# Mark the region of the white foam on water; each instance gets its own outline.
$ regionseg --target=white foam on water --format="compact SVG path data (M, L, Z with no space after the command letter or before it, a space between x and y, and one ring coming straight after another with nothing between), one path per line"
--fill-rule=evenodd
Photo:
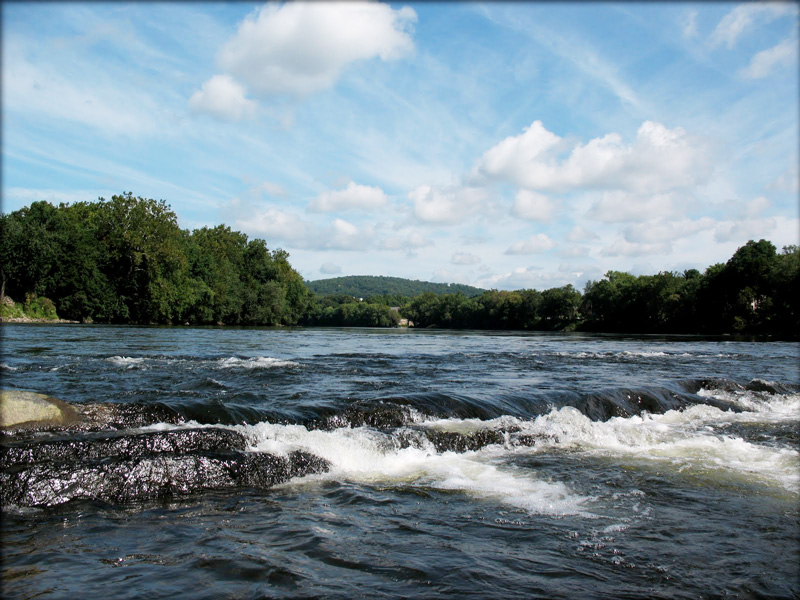
M612 359L616 359L623 358L627 359L646 358L673 357L691 357L696 355L688 353L669 353L661 351L627 351L615 351L594 352L587 351L569 352L559 351L551 353L555 356L570 358Z
M672 464L672 470L710 476L726 473L751 482L784 489L793 493L800 493L800 453L793 449L754 444L738 437L721 434L714 426L735 422L764 422L763 416L758 413L734 413L706 405L694 405L682 411L671 410L663 414L613 418L605 422L592 421L575 408L565 407L541 416L532 421L522 422L523 433L540 436L541 442L537 443L533 451L541 451L548 448L565 448L603 456L620 456L642 461L656 461Z
M747 390L741 390L727 391L701 388L696 394L702 397L708 397L728 402L746 412L734 414L733 420L772 422L785 421L795 421L800 420L800 394L772 394Z
M236 357L228 357L230 358L219 359L216 363L219 368L233 368L256 369L288 367L294 367L301 366L297 363L292 361L279 359L271 357L255 357L244 359Z
M134 368L143 364L146 358L139 358L119 356L113 356L106 359L105 360L117 366L122 367L129 369Z
M408 484L442 490L456 491L482 498L493 499L530 512L556 515L579 514L592 516L585 507L590 498L580 496L572 492L562 483L535 479L532 473L492 464L492 452L437 453L432 446L420 448L397 448L390 436L366 427L336 429L331 431L309 430L300 425L281 425L262 423L252 426L236 426L239 430L251 439L255 451L283 454L297 450L309 452L330 462L330 472L318 477L325 479L342 479L369 484L382 483Z
M0 369L5 370L12 371L16 371L18 367L15 367L11 366L4 362L0 364Z

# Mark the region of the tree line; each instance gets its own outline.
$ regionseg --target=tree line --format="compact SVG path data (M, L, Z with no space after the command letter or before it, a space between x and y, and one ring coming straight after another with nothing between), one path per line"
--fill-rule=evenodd
M488 291L477 297L421 295L412 300L399 312L419 327L531 330L576 330L602 332L651 333L765 334L791 338L800 337L800 251L796 245L786 247L779 253L771 242L762 239L739 248L727 262L711 266L702 273L693 268L682 273L664 272L654 275L635 276L624 272L610 271L601 280L588 282L582 294L570 285L546 290Z
M123 194L110 199L53 206L45 200L0 217L0 294L24 302L26 307L80 322L155 324L179 323L241 325L396 326L402 315L418 327L526 330L574 330L639 333L741 333L799 337L800 309L796 295L800 285L800 250L790 245L779 252L768 240L750 241L725 262L700 271L637 276L612 270L599 281L589 281L582 293L570 285L546 290L485 291L479 295L460 293L415 293L393 285L361 301L346 293L319 295L310 292L282 249L269 250L264 240L249 237L224 225L190 231L178 228L175 212L164 202ZM373 278L382 285L392 278Z
M123 194L93 202L53 205L44 201L0 217L0 265L1 293L29 305L39 297L52 300L61 318L86 322L153 324L180 323L246 325L297 325L307 314L311 297L299 274L289 265L287 252L279 249L270 251L262 239L248 240L246 235L223 225L191 231L179 229L175 214L165 202Z

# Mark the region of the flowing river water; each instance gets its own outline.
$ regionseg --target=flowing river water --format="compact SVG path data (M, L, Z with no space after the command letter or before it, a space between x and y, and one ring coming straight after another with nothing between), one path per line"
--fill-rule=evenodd
M2 438L2 593L5 598L394 598L451 596L469 598L800 598L800 344L691 337L346 329L181 328L7 324L2 326L2 386L48 394L76 406L83 420L59 429L10 432Z

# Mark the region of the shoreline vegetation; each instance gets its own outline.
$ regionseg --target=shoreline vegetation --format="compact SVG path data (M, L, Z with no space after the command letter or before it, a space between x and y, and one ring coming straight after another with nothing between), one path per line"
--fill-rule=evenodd
M484 291L476 289L421 292L420 282L384 277L350 277L348 283L366 285L364 296L356 296L357 287L341 288L348 293L315 294L291 266L284 249L268 250L265 240L253 239L224 225L190 231L178 228L176 215L166 203L124 193L111 199L54 206L44 200L0 217L0 322L216 325L395 327L402 324L435 328L513 330L763 335L787 339L800 339L800 307L796 293L800 286L800 251L795 244L779 251L768 240L751 241L737 250L727 262L710 266L702 273L695 269L638 276L611 270L600 280L588 282L582 293L570 285L546 290Z

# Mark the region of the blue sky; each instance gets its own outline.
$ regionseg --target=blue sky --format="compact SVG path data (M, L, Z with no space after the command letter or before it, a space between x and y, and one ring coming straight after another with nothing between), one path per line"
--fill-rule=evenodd
M352 4L150 3L4 3L2 7L2 208L7 213L41 199L56 203L105 198L124 191L169 202L185 229L223 223L289 251L292 264L306 279L365 274L462 283L497 289L545 289L570 283L578 287L612 269L641 274L699 268L727 260L746 240L765 238L780 246L800 243L798 188L798 3L652 3L375 3Z

